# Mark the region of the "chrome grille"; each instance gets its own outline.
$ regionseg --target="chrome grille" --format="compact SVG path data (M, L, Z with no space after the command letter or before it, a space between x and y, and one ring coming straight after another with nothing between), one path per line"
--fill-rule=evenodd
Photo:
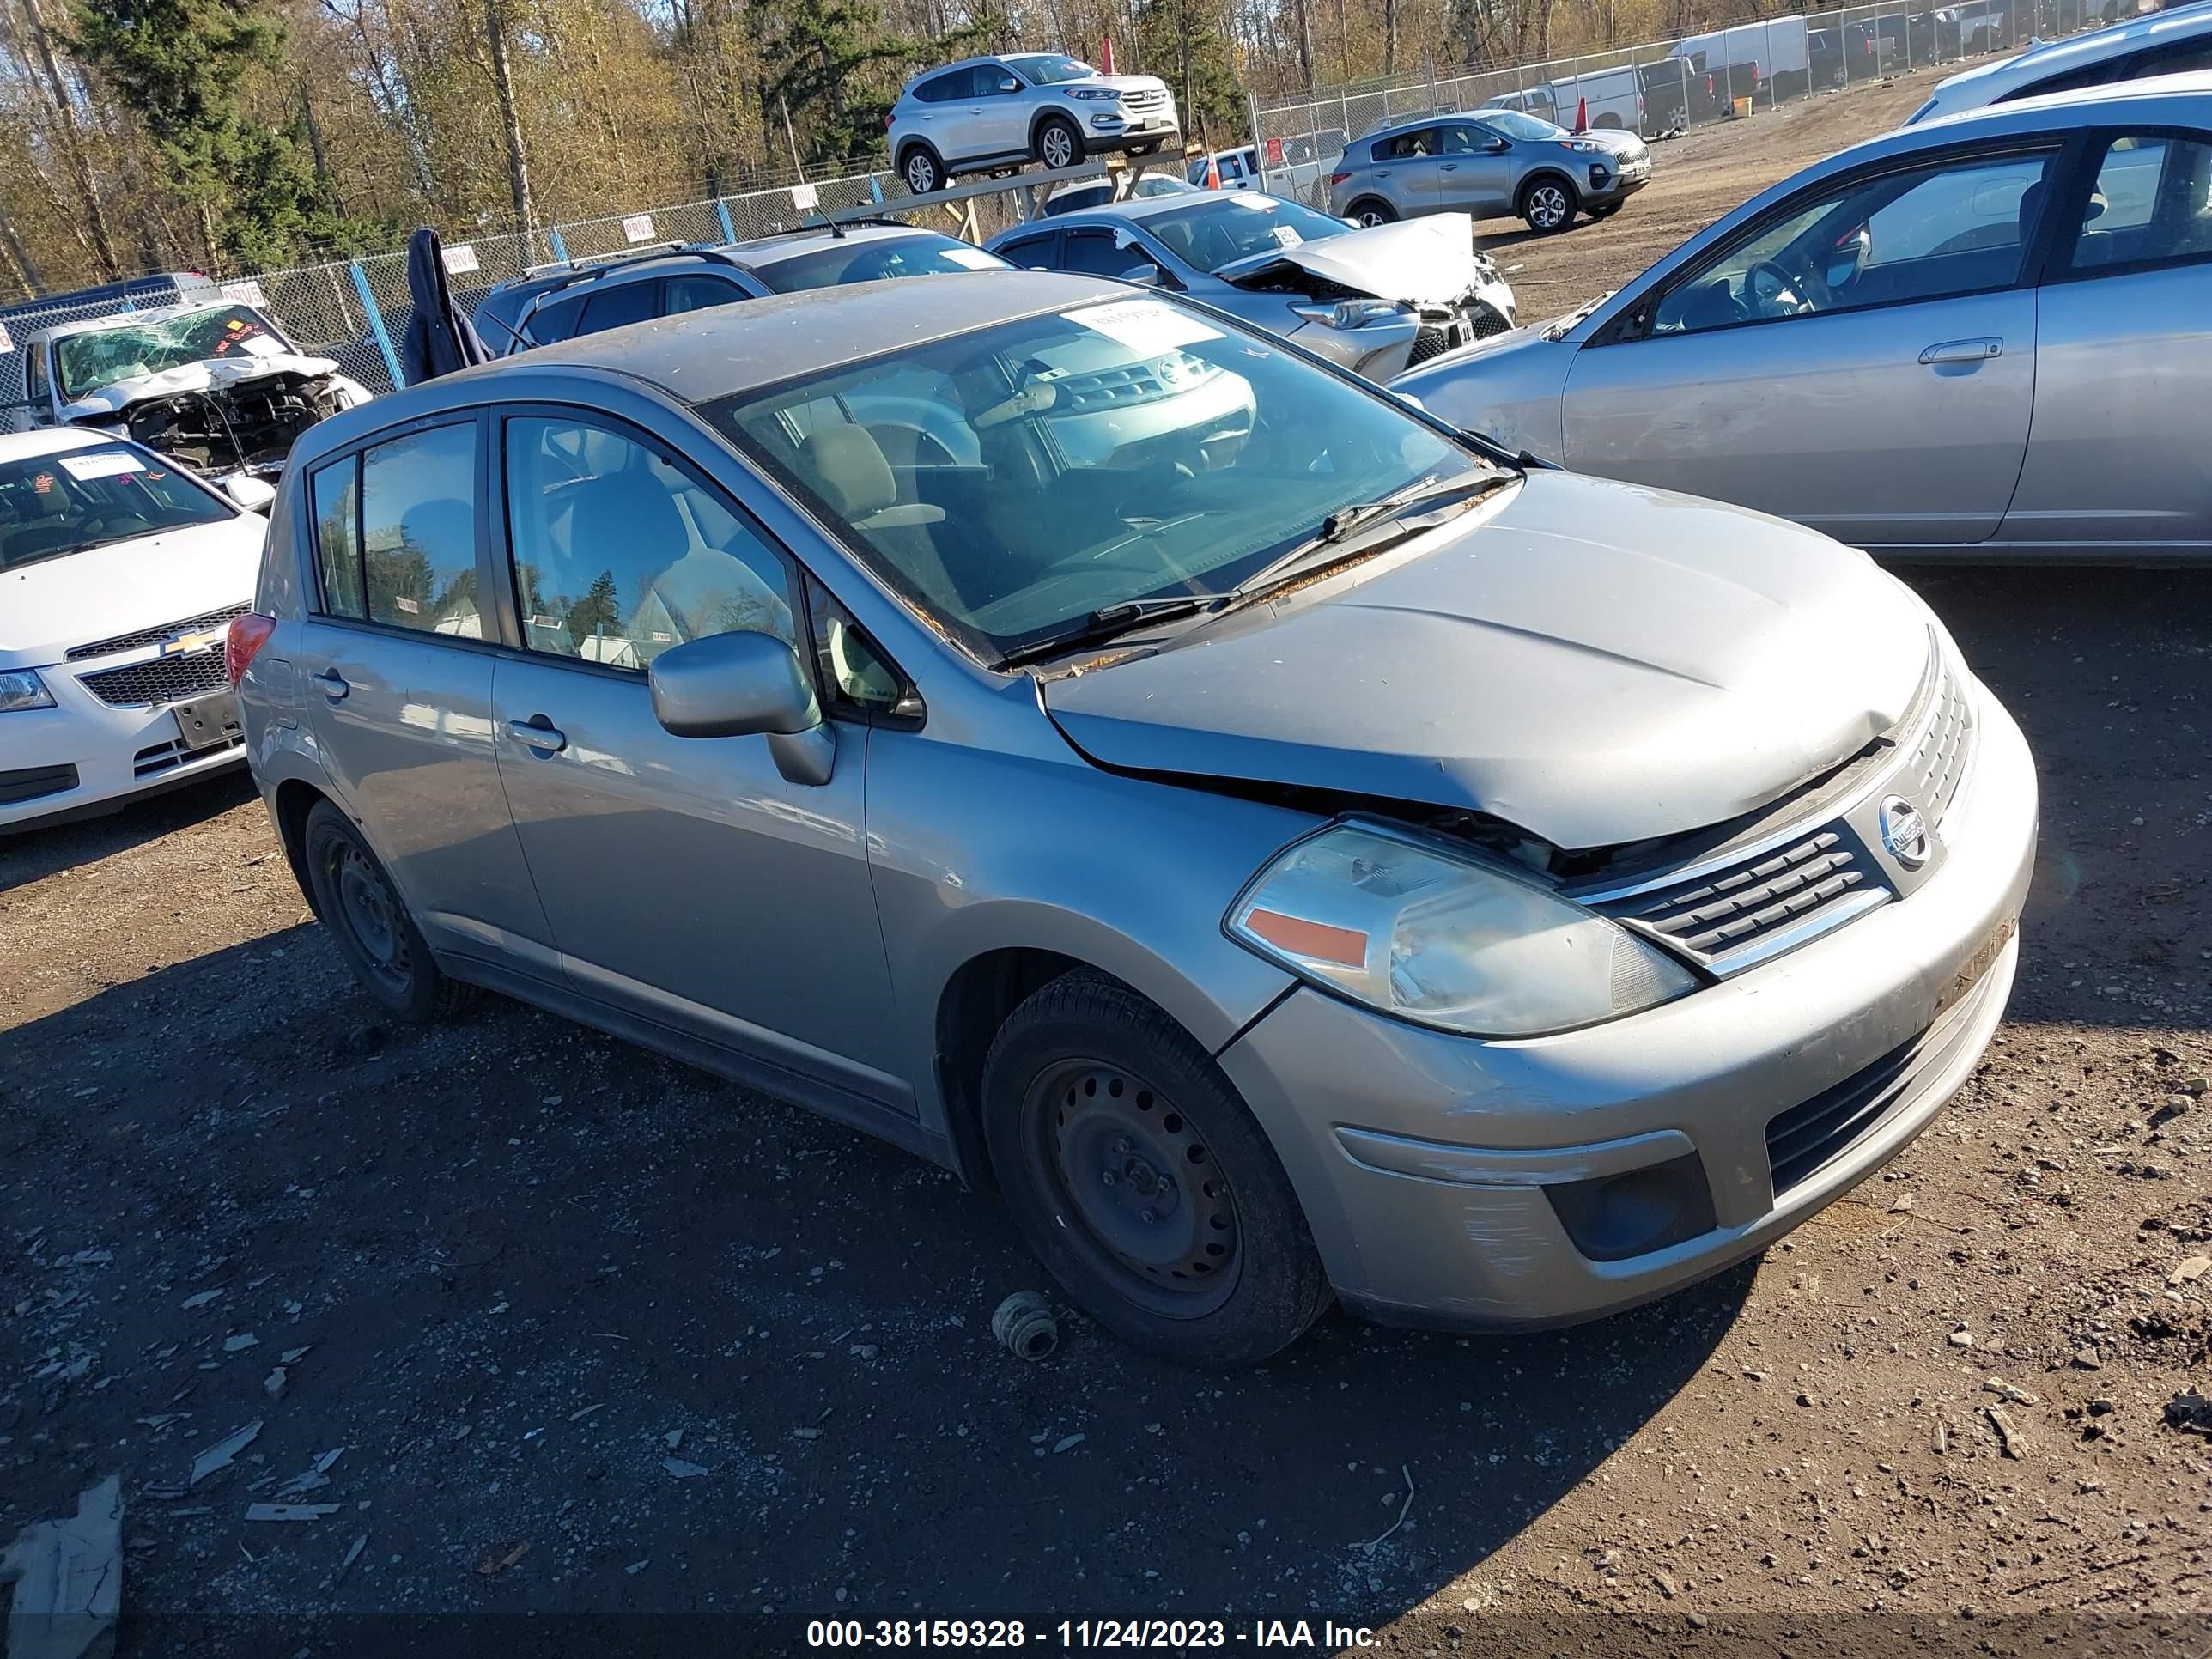
M1166 100L1166 93L1157 89L1140 89L1126 92L1122 94L1122 101L1127 107L1138 110L1151 110L1164 106Z
M1934 714L1921 738L1897 775L1896 787L1937 823L1954 796L1964 772L1973 730L1971 707L1959 676L1947 665L1942 669L1936 693Z
M122 707L170 703L227 689L228 682L222 651L204 650L170 656L80 677L78 683L109 706Z
M1784 849L1598 908L1618 920L1637 922L1700 956L1713 958L1805 921L1869 885L1857 848L1832 826Z
M240 605L131 633L109 637L70 648L65 654L67 661L89 659L156 645L175 635L195 633L223 626L249 611L249 605Z

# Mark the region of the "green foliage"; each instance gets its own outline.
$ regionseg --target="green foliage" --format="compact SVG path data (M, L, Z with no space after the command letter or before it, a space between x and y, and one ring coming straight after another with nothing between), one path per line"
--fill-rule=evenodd
M1216 148L1236 141L1246 126L1244 96L1231 46L1214 21L1215 14L1199 0L1139 0L1135 18L1145 71L1159 76L1174 90L1188 137L1210 134Z
M780 131L787 106L808 161L822 164L868 153L881 143L885 114L896 96L899 67L913 61L925 48L890 31L878 7L866 0L766 0L752 12L766 38L761 86L763 117L769 132Z
M283 264L304 246L343 245L356 239L327 208L294 133L254 120L240 98L241 80L252 70L276 65L283 33L266 0L76 0L72 52L101 72L121 101L140 117L161 159L175 195L198 218L210 244L204 252L237 268Z

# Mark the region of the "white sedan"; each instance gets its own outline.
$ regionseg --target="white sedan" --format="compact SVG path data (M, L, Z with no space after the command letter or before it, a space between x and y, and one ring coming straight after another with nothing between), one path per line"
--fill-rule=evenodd
M0 831L118 808L131 799L243 763L245 750L223 660L228 621L250 607L268 521L253 510L271 493L264 483L240 479L228 496L204 483L169 459L103 432L62 429L0 436Z

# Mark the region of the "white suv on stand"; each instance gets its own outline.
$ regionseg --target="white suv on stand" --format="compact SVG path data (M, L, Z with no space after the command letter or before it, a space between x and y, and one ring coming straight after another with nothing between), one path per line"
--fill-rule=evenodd
M1013 170L1034 160L1054 170L1073 167L1092 155L1119 150L1142 156L1181 138L1176 101L1164 82L1154 76L1107 75L1065 53L1038 52L974 58L925 74L907 84L887 118L890 150L896 172L911 193L922 196L941 189L958 174Z

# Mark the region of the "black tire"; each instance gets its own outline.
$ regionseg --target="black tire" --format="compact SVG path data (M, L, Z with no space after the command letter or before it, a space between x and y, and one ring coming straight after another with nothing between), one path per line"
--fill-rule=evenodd
M442 974L396 889L356 826L331 801L320 800L309 811L303 831L305 857L316 908L363 989L392 1018L410 1023L427 1023L452 1012L473 998L476 988Z
M1085 142L1081 132L1073 121L1060 114L1048 115L1038 123L1034 133L1034 155L1048 169L1064 170L1079 166L1085 159Z
M1093 972L1074 972L1049 983L1021 1003L1000 1030L987 1055L982 1087L983 1123L993 1167L1017 1226L1069 1297L1091 1317L1137 1347L1184 1364L1229 1369L1258 1363L1297 1340L1328 1306L1330 1288L1294 1192L1265 1134L1206 1054L1171 1018L1123 985Z
M943 167L935 154L926 146L918 144L909 147L899 161L900 176L911 195L928 195L945 187L945 177Z
M1535 174L1522 188L1516 210L1534 233L1547 235L1565 229L1571 224L1579 206L1577 195L1571 181L1554 173Z
M1157 153L1160 147L1158 143L1152 143L1131 147L1127 153L1133 157L1140 159L1148 157Z
M1382 198L1363 198L1349 205L1346 216L1364 228L1396 222L1399 216L1394 206Z

